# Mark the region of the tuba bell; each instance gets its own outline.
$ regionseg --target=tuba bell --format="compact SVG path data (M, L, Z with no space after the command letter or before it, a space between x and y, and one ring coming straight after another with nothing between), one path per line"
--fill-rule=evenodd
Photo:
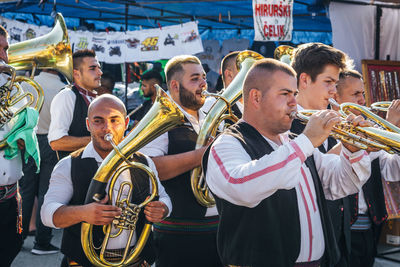
M204 120L204 122L200 130L196 143L196 149L203 147L211 136L215 137L218 128L222 121L230 119L229 120L236 122L238 119L232 112L231 107L239 100L242 95L242 88L244 79L251 66L258 60L263 58L263 56L255 52L246 50L239 53L236 59L236 67L240 70L230 85L220 94L213 94L205 93L218 99L211 108ZM215 201L207 186L200 167L197 167L191 171L191 187L195 197L199 204L207 207L211 207L215 205ZM224 113L228 110L228 114Z
M274 59L278 60L287 64L290 65L293 59L295 48L291 46L285 45L281 45L277 47L276 48L274 51Z
M86 223L82 223L81 230L81 241L84 252L91 263L96 266L125 266L135 261L141 252L149 236L151 229L151 223L146 223L141 235L138 239L134 248L130 249L130 245L136 226L136 222L140 211L145 205L153 200L158 194L156 177L150 168L143 164L130 161L128 158L148 143L176 126L184 123L184 116L182 112L163 90L156 84L157 92L157 97L152 107L145 116L122 141L119 145L115 145L112 141L112 136L107 135L106 140L110 141L114 148L104 160L91 181L86 197L85 204L95 201L100 201L105 195L105 190L109 180L110 182L108 194L111 204L114 199L113 190L118 177L124 170L131 168L137 168L146 172L149 176L153 189L150 197L144 202L139 205L132 204L129 200L132 193L132 186L128 183L122 183L118 190L119 192L115 200L116 205L122 209L122 215L114 218L112 223L103 227L103 231L105 236L100 249L94 247L92 234L93 225ZM111 262L106 259L104 255L109 239L119 236L124 229L130 231L128 240L121 260L117 262ZM129 188L128 199L121 199L121 193L125 186ZM116 234L110 234L113 227L118 230ZM99 254L96 250L101 250Z
M72 51L67 32L67 28L65 22L61 13L57 13L55 20L55 25L52 30L52 31L45 35L29 40L10 45L8 52L9 56L9 64L17 70L32 70L31 78L33 78L36 69L52 69L56 70L65 76L69 82L72 82L72 72L73 68L72 57Z

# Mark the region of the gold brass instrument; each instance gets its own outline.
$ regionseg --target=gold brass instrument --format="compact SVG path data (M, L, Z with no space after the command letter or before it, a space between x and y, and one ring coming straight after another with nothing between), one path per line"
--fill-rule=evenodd
M67 28L65 22L61 13L57 13L55 21L55 25L52 30L52 31L45 35L29 40L10 45L8 52L9 56L9 64L17 70L32 70L31 80L32 79L36 69L55 69L65 76L69 82L72 82L72 72L73 68L72 57L72 51L67 32Z
M278 60L287 64L290 65L294 55L294 47L286 45L279 45L274 51L274 59Z
M13 117L14 117L24 110L26 107L30 106L39 111L43 103L44 99L44 94L42 89L40 85L35 81L26 77L22 76L16 76L16 70L10 66L1 61L0 66L0 73L5 73L10 76L9 80L2 86L0 88L0 128L11 121ZM30 92L25 92L20 83L26 83L30 85L36 92L36 97ZM7 145L6 140L7 134L0 142L0 150L5 148Z
M370 109L373 111L378 111L387 112L387 111L389 107L392 102L390 101L382 101L378 102L372 103Z
M216 132L222 121L226 120L237 121L238 119L232 112L231 108L242 95L242 87L245 76L252 65L258 60L263 58L263 56L255 52L246 50L239 53L236 59L236 65L239 71L240 70L230 85L220 94L215 94L205 93L209 95L217 98L217 100L211 108L204 120L204 122L200 130L196 143L196 149L203 147L211 136L216 136ZM196 167L191 174L191 184L192 190L197 201L202 205L207 207L211 207L215 205L215 201L207 186L200 167ZM224 113L228 110L228 114Z
M127 160L130 156L148 143L176 126L184 123L184 115L176 105L160 87L156 85L157 89L157 97L153 105L149 111L145 116L128 135L122 141L119 145L113 144L112 140L112 136L108 135L104 138L112 143L114 150L105 158L92 180L86 196L85 205L94 201L100 201L105 195L105 188L110 180L110 184L108 193L111 204L114 199L113 190L118 177L124 170L131 168L137 168L143 170L148 174L152 184L152 192L150 197L144 202L139 205L130 204L130 197L132 193L132 189L130 183L122 183L115 201L116 205L122 209L122 215L115 218L112 223L103 227L103 231L105 235L100 251L99 255L94 246L92 234L93 225L86 223L82 223L81 232L81 241L83 249L87 257L94 266L125 266L135 261L141 252L149 236L151 229L151 224L147 223L143 229L141 236L138 239L134 248L130 249L130 245L136 226L136 222L140 211L144 206L155 198L158 194L156 178L150 168L143 164ZM117 262L111 262L106 260L104 255L109 239L119 236L124 229L130 231L128 241L126 245L122 259ZM128 199L121 199L121 194L126 185L129 188ZM118 230L116 234L110 233L113 227Z
M387 152L393 154L393 153L400 154L400 128L399 128L375 114L365 107L354 103L343 103L338 106L340 107L339 111L343 116L342 122L334 127L332 131L331 136L337 139L363 149L373 148L386 151ZM379 127L369 127L353 126L350 122L345 121L344 117L351 113L351 110L357 110L368 119L376 123ZM303 110L298 112L294 112L290 115L297 118L306 123L308 122L310 116L317 111L311 110Z

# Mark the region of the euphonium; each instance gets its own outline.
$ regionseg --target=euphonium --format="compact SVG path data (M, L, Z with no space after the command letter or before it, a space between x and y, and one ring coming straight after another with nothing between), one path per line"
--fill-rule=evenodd
M184 115L176 105L160 87L156 85L157 89L157 97L152 107L145 116L128 135L122 141L119 145L113 144L114 150L106 157L97 171L90 184L86 197L85 204L95 201L100 201L105 195L105 188L110 180L108 195L111 203L113 203L113 190L119 175L125 170L131 168L140 168L148 174L152 184L152 192L150 197L144 202L139 205L135 205L129 202L132 189L129 183L123 183L120 187L115 203L122 209L122 215L115 218L112 223L103 227L105 235L100 251L99 256L93 244L92 230L93 225L86 223L82 223L81 232L81 241L83 249L90 262L96 266L124 266L134 262L141 252L147 240L151 230L151 224L147 223L143 229L141 236L138 239L134 248L130 251L130 244L136 227L136 223L140 210L157 196L158 192L156 178L150 168L143 164L129 161L128 158L134 153L151 141L176 126L184 123ZM105 259L104 253L110 238L114 238L120 235L123 230L130 230L129 236L122 259L118 262L110 262ZM119 199L125 185L129 187L128 199ZM118 232L115 234L111 234L112 227L117 228ZM107 135L106 139L112 142L112 136Z
M276 48L274 51L274 59L278 60L287 64L290 65L292 60L293 60L294 52L295 48L291 46L285 45L281 45L277 47Z
M392 153L400 154L400 128L399 128L375 114L365 107L354 103L343 103L339 105L339 112L343 115L343 119L341 123L333 127L331 136L337 139L363 149L373 148L380 150L384 150L389 153L394 154ZM367 118L375 123L380 127L368 127L354 126L345 120L344 116L346 116L351 113L351 110L357 110ZM298 112L294 112L290 115L297 118L306 123L307 123L310 116L317 111L311 110L303 110Z
M221 122L228 119L232 121L236 121L239 119L234 115L232 113L231 108L242 95L242 88L244 79L248 71L255 61L263 58L264 57L255 52L246 50L238 54L236 61L236 66L240 70L230 85L220 94L208 94L217 98L217 100L211 108L204 120L204 122L200 130L196 143L196 149L203 147L207 142L210 136L216 136L217 129ZM191 186L195 197L201 205L208 207L215 205L215 201L213 197L210 193L203 176L201 172L201 167L196 167L191 174ZM228 110L229 114L224 114Z
M43 91L41 87L38 83L33 80L23 76L16 76L16 70L11 66L1 62L0 65L0 75L5 73L10 76L9 80L2 86L0 88L0 128L2 127L27 107L30 106L39 111L43 103L44 99L44 95ZM36 97L30 92L25 92L20 83L24 82L28 84L36 91ZM0 149L4 149L7 145L6 140L6 135L0 142Z
M17 70L32 70L32 79L36 69L53 69L58 71L66 77L69 82L72 82L72 72L73 68L72 57L72 51L67 32L67 28L65 22L61 13L57 13L55 21L55 25L52 30L52 31L45 35L29 40L10 45L8 52L9 56L9 64Z

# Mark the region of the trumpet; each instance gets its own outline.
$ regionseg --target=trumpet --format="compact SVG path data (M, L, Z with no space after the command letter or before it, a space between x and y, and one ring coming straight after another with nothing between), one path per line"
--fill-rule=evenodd
M361 149L365 150L369 148L373 148L385 151L392 154L400 154L400 128L383 119L369 110L369 108L353 103L346 103L338 104L332 98L331 103L339 106L339 112L342 116L342 120L339 124L334 126L331 133L331 136L341 141L355 146ZM377 124L380 128L374 127L367 127L355 126L345 120L345 116L350 114L352 109L358 111L367 118ZM305 123L307 123L310 116L316 112L316 110L304 110L292 112L291 117L296 118Z

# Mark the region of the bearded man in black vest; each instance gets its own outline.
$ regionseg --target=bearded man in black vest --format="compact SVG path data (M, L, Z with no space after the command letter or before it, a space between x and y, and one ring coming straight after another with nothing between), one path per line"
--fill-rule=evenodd
M68 86L62 90L53 98L50 109L51 115L51 122L49 128L48 138L51 148L57 152L59 160L70 153L87 145L90 141L90 134L86 128L85 124L89 103L96 97L96 93L95 89L101 85L101 78L102 72L94 50L83 49L85 50L79 50L73 53L73 76L74 82L72 86Z
M400 180L400 156L388 154L384 151L370 152L371 164L371 176L364 185L359 193L352 195L348 197L349 206L344 206L350 213L350 224L345 224L348 228L347 231L351 231L351 245L350 262L349 266L354 267L372 267L374 264L374 259L377 253L377 245L381 230L382 223L387 219L388 215L386 210L385 201L382 183L382 178L391 182ZM364 83L361 74L354 70L345 70L340 73L335 100L340 104L347 102L365 105L364 92L365 94ZM394 100L390 106L386 115L387 120L397 126L400 126L400 100Z
M324 142L335 124L341 120L337 112L328 110L320 111L312 115L303 133L290 141L287 132L290 128L293 120L291 115L297 108L296 96L297 92L296 73L290 66L272 59L264 59L256 62L247 74L243 86L244 108L243 119L220 135L206 152L203 159L203 169L206 173L207 183L215 197L220 219L218 234L218 251L224 265L245 266L319 266L323 257L330 262L336 262L338 253L329 214L326 205L326 198L331 199L339 198L356 192L370 175L369 158L364 152L345 145L340 156L323 154L316 148ZM348 118L356 125L368 124L360 117L352 116Z
M200 109L204 103L202 92L207 88L206 75L199 59L194 56L180 55L169 60L165 68L167 86L172 98L183 112L186 118L186 123L162 135L143 148L141 152L152 157L157 169L161 181L172 201L173 209L171 216L161 222L154 225L154 237L157 253L156 266L221 266L216 247L216 232L219 219L217 213L216 207L207 208L199 204L193 194L190 182L190 173L193 168L200 166L205 147L196 149L196 142L201 125L205 115Z
M112 145L104 139L105 135L112 134L114 143L118 144L122 139L129 121L123 102L113 95L105 94L95 99L90 105L88 110L87 127L91 135L91 142L85 147L62 159L56 166L52 174L48 191L45 196L44 203L41 210L41 219L46 226L56 228L64 228L61 250L65 255L62 266L68 266L74 262L81 266L92 266L83 251L80 239L81 222L86 222L95 225L106 225L111 223L115 216L120 215L121 211L118 207L108 204L107 196L98 203L84 204L87 191L92 178L103 160L113 149ZM170 199L163 188L159 183L159 201L150 202L140 214L135 234L130 246L134 246L140 234L146 220L153 222L158 222L169 214L171 207ZM151 191L151 186L148 177L140 170L132 170L123 172L116 182L113 193L118 194L119 184L125 181L132 183L133 189L132 203L138 204L144 201ZM124 230L120 237L110 239L106 251L106 258L120 256L127 243L129 232ZM141 266L141 264L152 264L155 258L151 235L138 260L133 266ZM148 157L140 153L134 153L133 160L147 165L157 174L154 164ZM104 235L94 229L94 241L96 246L102 242ZM126 198L128 193L125 189L121 198Z

